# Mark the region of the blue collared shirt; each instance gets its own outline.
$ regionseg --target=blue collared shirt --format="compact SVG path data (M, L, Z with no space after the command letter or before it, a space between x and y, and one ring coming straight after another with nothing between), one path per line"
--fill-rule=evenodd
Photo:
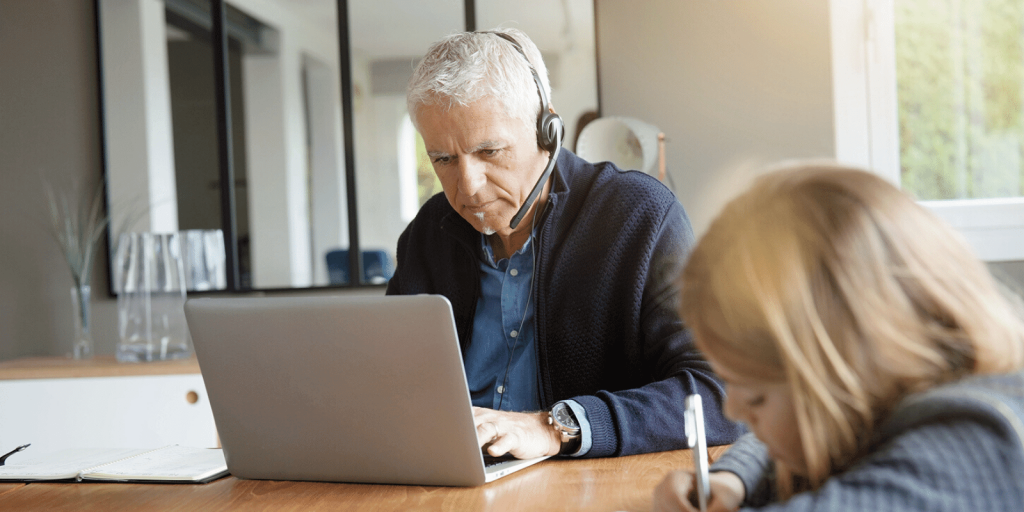
M464 362L473 405L497 410L516 411L540 411L539 372L533 319L535 308L531 290L534 271L533 234L522 248L509 258L494 262L493 252L485 236L481 235L481 242L485 257L481 264L481 296L477 303L473 329L473 340L466 352ZM573 456L582 456L588 452L592 444L590 426L583 407L573 400L566 400L581 426L581 447Z
M481 295L477 304L472 341L465 355L466 373L473 404L479 407L512 411L534 411L540 409L539 378L533 319L535 309L530 291L534 270L531 236L520 250L509 258L494 262L493 252L485 237L480 235L485 256L481 264Z

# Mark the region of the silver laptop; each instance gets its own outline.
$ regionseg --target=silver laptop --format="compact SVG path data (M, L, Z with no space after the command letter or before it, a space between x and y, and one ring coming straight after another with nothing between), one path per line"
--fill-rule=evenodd
M184 308L230 473L240 478L456 486L478 486L544 459L510 460L487 466L477 443L470 398L450 303L440 295L348 297L344 296L189 299Z

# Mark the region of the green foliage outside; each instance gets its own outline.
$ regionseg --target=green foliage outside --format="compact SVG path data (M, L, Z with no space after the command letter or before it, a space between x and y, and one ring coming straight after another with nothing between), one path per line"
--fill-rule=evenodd
M442 190L441 184L434 171L428 155L425 149L425 145L423 140L419 133L415 133L416 145L417 175L417 187L419 206L421 206L431 197Z
M895 38L902 187L922 200L1016 197L1024 195L1024 0L895 0Z

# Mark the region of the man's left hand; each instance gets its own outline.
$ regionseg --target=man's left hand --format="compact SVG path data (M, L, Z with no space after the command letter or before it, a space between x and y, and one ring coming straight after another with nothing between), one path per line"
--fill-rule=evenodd
M498 411L485 408L473 407L474 419L480 447L493 457L509 454L519 459L525 459L558 454L561 447L561 436L548 422L548 412L531 412L527 413Z

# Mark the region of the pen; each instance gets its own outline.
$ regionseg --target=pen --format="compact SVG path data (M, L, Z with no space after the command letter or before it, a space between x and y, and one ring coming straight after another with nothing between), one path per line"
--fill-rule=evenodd
M692 450L694 461L697 506L700 512L706 512L710 494L709 472L704 420L701 396L697 394L686 396L685 403L684 419L688 444Z
M30 446L31 443L19 446L13 450L1 456L0 457L0 466L4 465L7 458L14 454L23 450Z

